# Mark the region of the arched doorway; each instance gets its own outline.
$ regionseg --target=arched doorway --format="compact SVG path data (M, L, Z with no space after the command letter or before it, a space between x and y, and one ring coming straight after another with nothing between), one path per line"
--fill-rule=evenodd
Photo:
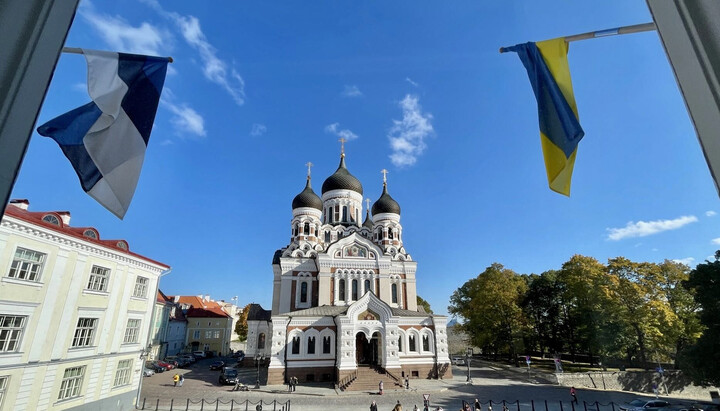
M381 337L379 332L375 332L369 341L363 332L358 332L356 335L356 363L359 365L378 365L380 357Z

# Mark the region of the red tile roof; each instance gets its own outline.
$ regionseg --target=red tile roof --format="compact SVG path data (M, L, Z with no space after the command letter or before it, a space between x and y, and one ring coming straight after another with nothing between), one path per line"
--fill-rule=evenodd
M214 301L205 300L196 296L171 296L168 297L181 304L186 304L192 306L187 311L185 315L187 318L198 317L227 318L232 318L232 316L227 313L222 309L221 305Z
M28 211L16 205L11 202L6 208L5 215L11 216L27 222L35 224L47 229L77 238L88 242L97 244L104 247L113 249L113 251L130 255L164 267L170 269L168 265L132 252L129 249L128 243L124 240L101 240L98 231L93 227L71 227L63 223L62 218L63 215L69 215L70 213L66 211L57 211L35 212ZM57 225L43 220L43 217L49 214L58 218L60 224ZM92 230L96 234L98 238L87 237L83 234L88 230ZM117 244L123 244L128 248L122 248ZM27 200L21 200L19 201L27 204Z

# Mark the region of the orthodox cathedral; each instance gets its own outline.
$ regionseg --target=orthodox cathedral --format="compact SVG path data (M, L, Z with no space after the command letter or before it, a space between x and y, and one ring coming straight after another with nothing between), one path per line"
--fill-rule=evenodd
M397 381L405 378L441 378L450 372L446 326L447 317L426 313L416 302L416 263L403 245L403 228L400 222L401 207L389 194L384 170L382 193L370 210L369 200L362 220L363 185L346 168L344 149L337 170L323 182L320 198L311 187L310 162L305 188L293 199L290 243L275 252L272 262L273 272L273 290L272 311L266 311L256 305L251 308L248 318L247 358L269 358L267 384L282 384L294 376L301 382L324 381L336 382L343 388L349 385L367 368Z

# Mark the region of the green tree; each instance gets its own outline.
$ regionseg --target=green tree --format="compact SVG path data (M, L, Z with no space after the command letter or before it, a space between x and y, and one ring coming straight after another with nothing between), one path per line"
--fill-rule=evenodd
M540 351L543 358L546 352L555 353L562 353L563 346L561 310L562 311L561 288L557 280L557 270L551 270L538 275L528 275L528 288L521 304L523 312L529 324L530 331L528 341Z
M248 327L247 320L251 305L252 304L247 304L239 314L239 318L236 324L235 328L235 332L238 336L239 341L246 341L247 337Z
M518 365L517 356L519 341L525 329L526 324L520 304L527 288L525 280L511 270L505 268L500 264L494 263L475 278L468 281L455 291L451 297L450 313L461 317L465 320L462 326L463 330L469 334L472 343L477 346L489 348L496 353L507 353L511 361Z
M422 306L425 310L426 313L428 313L432 314L433 312L431 308L430 303L418 295L416 298L418 307L419 306Z
M695 383L705 386L709 385L720 386L720 347L718 342L720 339L720 251L716 251L714 262L707 261L703 264L699 264L690 273L689 278L685 285L688 289L693 291L695 300L701 306L700 321L706 328L702 335L684 354L680 365L682 370L693 379Z

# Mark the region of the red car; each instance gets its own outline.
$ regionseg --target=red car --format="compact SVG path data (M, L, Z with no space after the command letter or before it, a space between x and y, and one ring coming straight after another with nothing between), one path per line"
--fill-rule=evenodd
M172 364L161 361L156 361L157 364L162 367L166 368L166 370L170 370L176 367Z

